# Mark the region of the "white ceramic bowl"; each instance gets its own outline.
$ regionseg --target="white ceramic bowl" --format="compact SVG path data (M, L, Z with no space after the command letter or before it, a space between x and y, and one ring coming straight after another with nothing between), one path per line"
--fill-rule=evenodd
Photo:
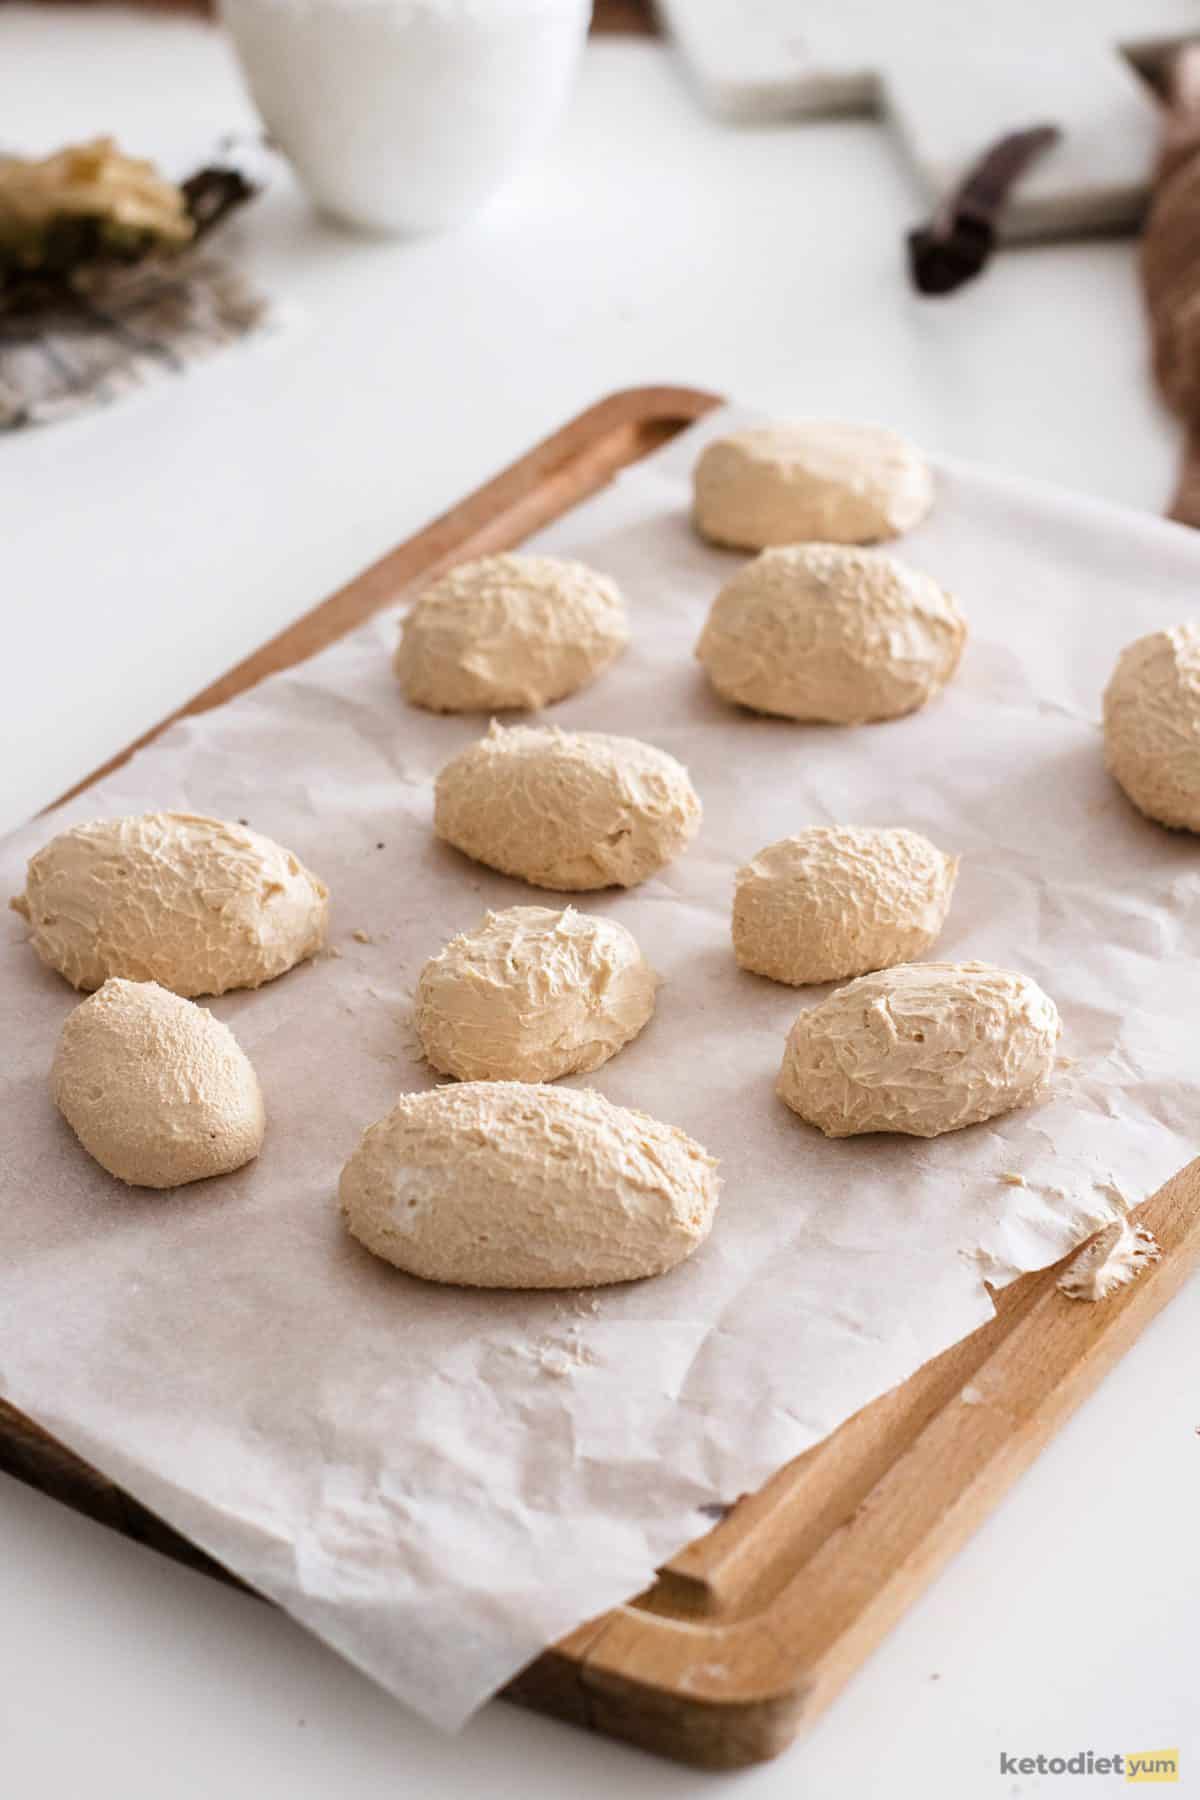
M233 38L251 94L267 128L318 206L362 228L388 233L417 233L444 228L477 211L546 140L569 94L591 13L591 0L221 0L222 16Z

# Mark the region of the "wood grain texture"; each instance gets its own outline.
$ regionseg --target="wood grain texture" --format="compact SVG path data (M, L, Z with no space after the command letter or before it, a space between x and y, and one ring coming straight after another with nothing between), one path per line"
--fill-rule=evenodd
M1200 1167L1197 1160L1139 1209L1136 1217L1158 1237L1164 1256L1133 1285L1095 1306L1069 1300L1056 1290L1057 1268L1026 1276L998 1295L996 1318L866 1408L736 1506L708 1534L673 1557L647 1594L579 1628L520 1674L505 1691L507 1698L679 1760L710 1768L731 1768L773 1756L827 1703L1153 1315L1170 1299L1200 1258ZM172 716L207 710L319 650L396 600L408 584L469 556L514 546L719 403L713 394L659 386L617 393L586 412L293 625ZM226 1581L234 1578L17 1411L0 1400L0 1467L115 1529ZM91 779L124 762L133 745Z
M1167 515L1182 524L1200 528L1200 309L1197 305L1200 274L1200 45L1193 45L1169 59L1163 77L1163 134L1147 220L1139 249L1139 268L1150 338L1151 366L1160 394L1184 427L1177 485Z
M1056 1287L1064 1264L1024 1277L997 1296L997 1317L860 1412L732 1511L709 1535L679 1554L640 1603L617 1610L588 1649L583 1671L596 1727L681 1759L726 1768L774 1754L831 1699L943 1565L981 1523L1051 1436L1191 1273L1200 1257L1200 1163L1197 1159L1136 1211L1136 1219L1158 1238L1163 1258L1131 1286L1095 1305L1069 1300Z

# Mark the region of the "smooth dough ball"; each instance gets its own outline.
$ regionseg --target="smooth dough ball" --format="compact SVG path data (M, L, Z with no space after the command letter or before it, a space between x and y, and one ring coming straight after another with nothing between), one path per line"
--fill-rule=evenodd
M932 945L944 924L959 864L918 833L903 829L816 827L768 846L737 872L732 924L734 952L741 967L794 986L843 979L917 959Z
M698 829L702 810L685 767L667 753L631 738L519 726L506 730L493 722L487 735L456 756L442 770L436 780L434 826L436 835L481 863L540 887L568 891L632 886L646 879L682 851Z
M955 600L929 578L883 553L848 549L829 544L810 544L765 551L724 585L711 608L696 652L718 694L757 711L802 721L855 724L898 717L922 707L949 681L958 666L967 630Z
M624 604L614 582L579 562L531 555L493 555L458 566L426 588L404 620L393 666L409 702L441 713L540 707L575 692L602 672L626 648L629 636Z
M235 988L257 988L316 952L325 940L329 891L291 853L267 837L235 824L187 813L160 812L78 825L55 838L29 862L25 893L9 902L32 926L30 941L40 959L81 990L95 990L111 977L158 983L182 996L218 995Z
M89 1154L109 1173L132 1185L164 1189L231 1172L259 1155L265 1132L264 1102L254 1069L229 1028L205 1010L154 983L109 979L95 994L75 1007L64 1023L51 1073L53 1100Z
M1142 637L1123 650L1104 696L1104 735L1106 766L1136 807L1152 819L1169 826L1200 832L1200 624L1186 623Z
M340 1204L348 1228L367 1249L398 1267L427 1280L480 1288L584 1287L640 1279L665 1272L691 1254L709 1235L719 1188L714 1159L682 1132L642 1113L615 1106L596 1093L520 1083L465 1083L404 1096L386 1117L368 1130L340 1177Z
M872 1132L896 1132L927 1138L975 1124L1035 1099L1052 1073L1061 1026L1056 1006L1031 979L973 961L959 964L912 964L860 977L799 1016L787 1040L777 1093L792 1110L833 1138Z
M694 519L700 534L718 544L753 550L811 540L861 545L892 538L913 528L929 512L934 496L932 473L920 453L897 433L878 426L831 421L808 421L743 430L709 443L698 460L694 475Z
M415 1025L425 1056L435 1069L467 1081L545 1082L598 1069L640 1032L653 1014L658 980L630 932L616 921L577 912L572 908L515 907L487 914L481 925L452 939L422 970L416 993Z

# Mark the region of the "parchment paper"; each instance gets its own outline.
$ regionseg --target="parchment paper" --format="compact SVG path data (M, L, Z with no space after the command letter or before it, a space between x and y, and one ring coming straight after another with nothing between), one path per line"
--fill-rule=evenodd
M729 414L699 427L542 537L543 548L577 554L617 576L631 604L634 647L596 686L551 712L561 724L641 735L687 761L706 808L702 833L683 858L637 891L576 898L626 922L667 981L644 1034L588 1082L681 1126L722 1158L725 1194L711 1243L665 1279L582 1295L473 1294L423 1285L374 1261L343 1233L334 1205L338 1171L360 1136L402 1090L430 1085L408 1026L410 989L424 959L488 908L545 898L469 863L431 838L431 777L487 721L432 717L404 706L389 670L394 616L210 716L183 723L94 792L10 838L0 854L4 894L21 888L25 858L65 822L168 805L241 818L283 841L332 886L335 952L257 992L214 1001L258 1067L271 1119L261 1159L233 1176L163 1195L121 1187L91 1163L51 1107L45 1075L73 992L35 961L14 915L3 929L4 1063L0 1100L0 1388L9 1399L430 1719L454 1727L548 1642L648 1583L657 1564L709 1524L713 1504L730 1501L991 1314L986 1286L1050 1262L1189 1160L1199 1118L1200 846L1141 820L1103 773L1097 724L1100 691L1124 642L1197 610L1200 543L1182 530L944 464L935 515L899 549L959 592L972 632L961 671L942 699L912 719L856 729L806 728L730 710L710 693L691 652L708 603L740 559L702 547L687 526L688 472L702 438L730 424ZM940 958L981 958L1031 973L1061 1006L1066 1065L1042 1105L940 1140L825 1140L776 1101L773 1084L789 1022L825 990L795 992L738 971L727 935L734 869L768 841L811 823L908 824L964 858Z

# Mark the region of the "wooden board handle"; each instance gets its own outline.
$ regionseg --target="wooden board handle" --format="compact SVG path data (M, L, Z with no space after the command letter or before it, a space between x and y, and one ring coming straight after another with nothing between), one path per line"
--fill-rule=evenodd
M663 1582L638 1604L618 1610L586 1646L581 1675L598 1728L706 1766L737 1766L775 1754L829 1701L940 1569L993 1509L1054 1432L1183 1284L1200 1260L1200 1164L1198 1159L1165 1185L1135 1215L1161 1245L1162 1257L1132 1284L1095 1305L1066 1298L1056 1285L1064 1263L1022 1278L998 1295L996 1318L854 1416L668 1565ZM681 1605L680 1578L694 1586Z
M513 547L602 487L622 468L647 455L721 403L721 397L703 390L659 385L618 391L592 406L407 541L376 562L53 801L46 812L76 796L121 766L177 720L219 707L267 677L317 654L399 599L414 579L430 579L458 561Z

